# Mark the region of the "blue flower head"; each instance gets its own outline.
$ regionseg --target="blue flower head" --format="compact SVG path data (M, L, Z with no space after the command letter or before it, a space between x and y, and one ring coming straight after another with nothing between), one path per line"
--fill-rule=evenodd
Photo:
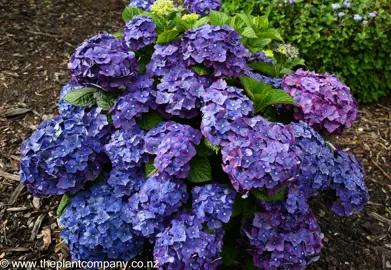
M221 1L219 0L185 0L184 2L184 6L188 9L190 13L196 13L200 15L201 16L205 16L209 15L210 11L211 10L215 10L217 11L221 9L222 5Z
M130 50L137 51L141 49L146 46L155 42L157 37L156 26L153 22L151 18L144 16L139 15L134 17L131 21L128 21L124 27L124 30L121 41L123 46L130 49Z

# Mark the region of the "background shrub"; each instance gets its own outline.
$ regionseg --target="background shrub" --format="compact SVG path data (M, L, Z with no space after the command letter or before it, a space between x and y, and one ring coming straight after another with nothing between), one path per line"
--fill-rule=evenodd
M272 26L280 29L286 42L292 43L299 48L302 58L304 58L309 69L337 74L350 88L359 101L364 102L376 101L381 96L390 95L391 89L391 0L357 0L350 2L346 0L277 0L273 1L265 0L226 0L223 7L226 12L231 13L243 12L257 14L263 14L270 11L270 19Z

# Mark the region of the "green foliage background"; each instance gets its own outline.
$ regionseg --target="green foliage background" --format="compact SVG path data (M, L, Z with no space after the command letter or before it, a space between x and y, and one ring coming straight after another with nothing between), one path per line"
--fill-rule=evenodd
M351 88L352 92L359 101L364 102L377 101L381 96L391 95L391 0L351 0L351 5L349 9L344 6L342 0L299 0L294 4L285 4L283 0L224 0L223 11L232 14L243 12L256 15L270 12L269 18L271 26L279 29L285 41L297 46L308 67L319 72L327 72L336 74ZM369 22L367 26L361 21L353 21L354 14L358 14ZM340 3L341 9L332 10L331 3ZM377 12L376 18L369 18L369 12ZM344 12L345 16L339 18L337 13Z

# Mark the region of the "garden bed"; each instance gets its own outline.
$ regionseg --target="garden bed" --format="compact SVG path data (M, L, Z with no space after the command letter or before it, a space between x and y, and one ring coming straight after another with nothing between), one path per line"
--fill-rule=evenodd
M20 142L29 137L43 119L51 118L57 112L56 104L61 87L70 79L66 66L69 57L80 42L100 31L117 32L123 23L120 19L124 4L120 1L111 0L78 1L48 0L46 1L30 1L21 5L21 1L12 1L6 4L0 3L0 12L4 14L0 20L2 26L0 33L0 123L0 258L25 260L46 259L60 260L69 256L66 248L60 241L55 212L60 197L53 197L36 202L20 185L17 177ZM371 198L364 211L359 214L346 218L339 217L324 208L321 203L313 200L314 209L325 237L321 258L318 262L311 265L311 269L382 269L391 268L391 214L386 212L386 206L391 210L391 142L391 99L386 99L378 104L367 105L359 107L361 119L337 141L344 150L349 149L364 165L367 175L365 179L368 186Z

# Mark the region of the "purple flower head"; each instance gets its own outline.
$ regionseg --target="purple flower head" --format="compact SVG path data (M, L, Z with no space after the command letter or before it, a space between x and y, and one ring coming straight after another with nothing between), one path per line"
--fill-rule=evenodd
M129 200L129 208L125 211L125 215L131 218L134 231L138 234L144 237L153 237L164 230L165 221L182 206L182 204L186 203L188 196L186 189L186 185L182 180L174 178L166 174L159 174L155 173L146 180L141 187L140 191L132 196Z
M154 165L159 172L180 178L185 178L189 175L190 167L189 162L196 154L195 146L199 144L202 136L199 131L189 126L176 123L172 121L159 123L159 125L148 132L145 137L145 151L150 154L155 155Z
M229 135L230 142L222 147L223 164L223 170L228 174L235 189L240 192L258 188L277 189L294 177L296 174L299 161L294 148L294 135L291 127L277 123L273 123L266 120L259 116L251 118L237 118L231 125L232 132Z
M243 75L247 76L254 79L259 82L259 81L263 81L266 84L272 85L274 88L278 89L282 89L282 79L281 79L278 77L273 78L257 73L253 70L249 68L247 68L243 71Z
M78 118L84 114L85 112L86 107L75 106L65 101L64 98L67 94L74 90L76 90L83 87L70 83L63 87L60 93L60 100L58 104L59 108L59 113L64 117L76 117Z
M236 193L232 189L224 188L221 184L217 183L213 183L211 184L207 184L203 186L197 186L192 189L193 205L193 210L197 217L204 221L208 222L207 224L209 229L217 229L222 227L222 222L228 223L232 214L234 201Z
M201 129L202 134L212 143L216 145L221 145L227 143L229 134L232 133L231 128L231 124L235 119L251 115L253 112L253 102L244 94L242 89L229 86L227 84L223 79L219 79L210 86L206 91L206 93L203 99L204 104L201 109L203 116L202 118Z
M122 40L121 40L123 47L128 48L133 51L137 51L146 46L155 42L156 38L157 38L156 27L151 18L144 16L139 15L134 17L131 21L128 21L124 27L124 31L122 36Z
M222 5L221 1L219 0L185 0L184 2L184 6L188 9L190 13L196 13L200 15L201 16L205 16L209 15L210 10L215 10L217 11L221 9Z
M293 108L293 117L297 120L302 120L318 131L324 131L329 134L338 135L342 134L344 128L351 128L352 122L358 119L357 101L351 96L349 88L339 80L337 76L328 74L318 74L314 72L306 71L299 69L294 73L283 77L283 90L292 96L299 106Z
M155 76L163 76L169 73L172 69L177 67L177 65L183 61L182 56L183 58L182 51L179 41L174 41L169 44L163 45L158 44L154 46L154 52L152 55L150 63L146 66L147 74L152 77Z
M359 14L355 14L353 19L356 21L361 21L362 19L362 18Z
M336 9L340 9L341 7L341 5L337 3L333 3L331 6L333 7L331 8L335 10Z
M154 258L158 263L159 269L176 270L188 269L201 270L215 270L218 266L222 264L221 254L223 245L223 240L224 232L222 228L210 233L203 231L202 221L195 215L186 211L179 211L166 229L161 233L157 235L154 250Z
M154 0L130 0L130 2L129 6L131 7L135 7L141 9L141 10L150 11L150 6L156 1Z
M104 147L106 153L109 157L113 166L114 167L118 167L124 170L127 170L132 168L139 167L143 163L147 163L149 160L149 156L144 150L144 134L146 133L137 126L136 125L133 129L129 130L118 130L113 133L108 143Z
M85 41L77 48L75 53L71 57L68 66L72 74L72 80L83 86L91 86L101 88L107 91L116 91L124 88L137 76L139 67L134 53L123 48L120 41L110 34L104 33L103 34L99 34Z
M227 25L221 26L213 26L205 23L202 27L188 30L183 36L182 42L183 58L186 66L203 65L208 68L213 68L215 77L223 78L226 77L236 77L243 71L246 66L246 59L252 55L243 45L240 40L240 36L234 29Z
M107 158L103 152L103 145L106 139L109 126L106 116L102 114L100 108L94 108L87 112L81 112L78 118L73 118L57 116L52 119L42 122L30 138L23 142L21 148L22 159L21 160L21 180L26 185L28 190L38 197L42 197L48 195L60 195L68 192L72 194L83 188L86 182L95 180L102 171L102 164L107 162Z
M344 3L343 3L346 8L350 8L351 6L351 4L349 0L345 0Z
M211 79L199 76L192 70L185 67L182 63L178 63L176 67L172 68L168 74L164 75L157 87L157 91L152 93L155 97L155 101L158 106L158 110L164 115L168 117L175 115L184 118L192 118L198 115L201 107L201 97L205 95L205 90L211 83Z
M338 12L338 17L340 17L340 18L346 15L345 14L344 12L340 12L339 14Z
M248 63L253 63L262 62L267 63L272 66L274 66L274 64L273 60L266 56L266 54L262 51L258 51L250 57Z
M146 180L146 177L143 168L139 167L131 168L127 170L123 169L119 166L112 168L112 169L107 179L107 184L113 188L113 194L117 197L121 197L121 198L125 196L129 197L138 192Z
M364 182L364 172L362 166L352 153L346 153L341 150L336 152L336 158L334 159L335 167L334 166L335 172L331 185L331 189L335 191L337 198L336 202L333 204L332 209L335 213L341 216L347 216L353 214L351 213L361 211L369 199L368 190Z
M368 14L370 16L368 17L375 18L377 16L376 13L377 12L372 12Z
M122 218L124 212L127 208L126 203L121 199L113 196L113 190L108 186L104 184L94 185L90 190L78 193L72 200L72 202L60 218L61 236L65 241L69 247L73 260L77 261L81 260L96 261L108 261L121 260L128 261L132 259L142 250L144 240L136 235L132 229L132 225Z
M155 91L153 89L153 84L154 80L146 76L139 76L136 80L127 87L127 91L121 96L117 98L116 102L109 112L112 113L113 124L116 128L120 128L124 130L131 130L137 125L135 119L137 118L141 118L144 113L148 112L150 107L154 109L156 106L154 102L154 97L150 94Z
M364 19L363 24L367 25L369 23L366 19L365 21Z
M252 255L255 266L261 269L303 269L312 262L317 260L322 247L323 234L320 232L320 228L312 212L310 211L303 213L291 214L279 207L269 206L264 213L255 212L253 220L244 220L241 230L243 236L246 240L249 248L248 252Z

